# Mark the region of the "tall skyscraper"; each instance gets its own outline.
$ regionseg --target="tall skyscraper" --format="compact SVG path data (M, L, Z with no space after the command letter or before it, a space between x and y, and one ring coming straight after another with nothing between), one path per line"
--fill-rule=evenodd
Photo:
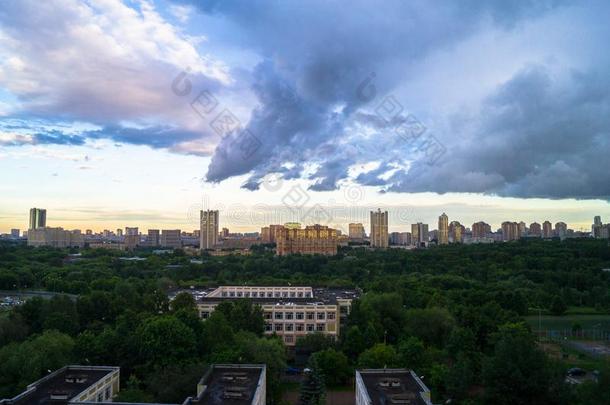
M211 249L218 243L219 227L219 210L200 210L200 249Z
M46 227L46 209L34 208L30 208L29 225L29 229L35 229L39 228Z
M457 221L453 221L450 223L449 230L449 234L453 243L462 243L463 241L463 235L465 232L465 228Z
M449 227L448 216L444 213L439 217L438 224L438 244L440 245L444 245L449 243L449 238L448 240L449 232Z
M542 226L542 234L543 238L552 238L553 236L553 227L550 221L545 221Z
M372 247L387 248L389 244L388 225L388 212L386 211L382 212L379 208L377 212L371 211L370 214L370 225L371 229L370 234L370 242Z
M555 225L555 235L563 239L567 234L567 224L563 222L557 222Z
M429 241L429 235L428 224L417 223L411 225L412 230L411 235L412 245L419 247L426 245Z
M178 228L177 230L161 230L160 244L163 248L178 249L182 247L181 232Z
M491 226L488 224L484 222L480 221L481 222L477 222L472 225L472 237L475 238L480 238L489 237L487 236L491 234Z
M502 236L504 241L509 241L516 240L520 239L521 235L519 224L520 223L507 221L502 223Z
M116 231L116 235L119 237L122 237L123 235L123 230L120 228L119 227Z
M594 218L594 222L592 226L592 236L595 238L601 238L604 230L604 227L600 216L595 216Z
M139 228L137 227L126 227L125 230L125 235L128 236L138 236L139 234Z
M365 238L365 231L362 223L350 223L348 226L349 238L352 239L361 240Z
M542 228L540 224L536 222L534 222L530 224L529 231L529 235L538 237L542 236Z
M147 235L146 242L148 246L154 247L159 246L160 242L160 231L157 229L149 229Z

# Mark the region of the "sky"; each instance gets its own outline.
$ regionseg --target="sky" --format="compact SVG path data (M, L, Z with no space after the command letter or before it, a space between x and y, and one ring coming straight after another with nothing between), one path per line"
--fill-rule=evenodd
M368 223L371 208L390 211L390 231L409 231L411 223L426 222L434 229L441 212L467 226L482 219L496 228L504 221L563 221L576 230L589 230L595 214L610 219L610 65L610 2L542 0L500 1L288 1L86 0L0 1L0 233L13 228L27 229L29 207L47 208L47 226L100 230L129 227L196 230L199 209L220 209L221 225L233 231L254 231L267 224L291 221L326 224L346 231L348 222Z

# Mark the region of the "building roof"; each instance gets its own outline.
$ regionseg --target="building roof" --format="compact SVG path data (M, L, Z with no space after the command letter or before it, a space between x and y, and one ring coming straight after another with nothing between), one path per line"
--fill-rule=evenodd
M66 404L72 399L108 375L119 371L119 367L81 366L66 366L58 370L29 385L25 391L16 397L8 400L0 400L0 404L21 405L45 405L49 404L58 405Z
M257 393L263 396L265 388L266 368L265 364L255 365L225 365L219 364L210 367L199 383L199 387L203 389L192 403L200 405L249 405L253 403Z
M253 303L260 305L274 305L278 304L283 305L333 305L337 304L338 300L351 300L360 297L360 291L356 289L336 288L312 288L313 296L308 298L304 297L300 298L296 297L237 297L207 296L216 289L214 288L203 290L189 290L177 291L173 294L169 294L171 298L180 292L188 292L192 294L197 303L206 303L213 304L245 298L252 300ZM257 286L260 287L272 287L270 286Z
M357 379L361 378L369 396L371 405L388 405L392 404L415 405L431 405L430 398L430 392L417 375L412 370L402 369L369 369L369 370L357 370Z

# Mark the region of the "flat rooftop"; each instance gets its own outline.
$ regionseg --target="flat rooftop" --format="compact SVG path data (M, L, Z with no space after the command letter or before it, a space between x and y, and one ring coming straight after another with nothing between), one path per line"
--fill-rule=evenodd
M207 296L217 288L210 288L208 289L186 290L175 291L169 295L171 299L181 292L187 292L193 295L197 303L218 303L226 301L231 301L239 299L247 298L260 305L290 304L299 305L336 305L338 300L343 299L350 300L358 298L361 294L359 290L346 288L312 288L313 297L270 297L218 296ZM259 286L262 287L272 287L270 286Z
M99 367L77 366L66 366L29 385L23 393L12 399L0 401L0 404L21 405L43 405L50 404L57 405L66 404L76 396L108 375L120 369L117 367Z
M373 369L369 370L358 370L370 398L372 405L389 405L393 404L412 405L431 405L429 398L429 390L413 371L405 369Z
M259 389L264 390L265 386L265 365L213 365L204 376L198 385L206 388L199 395L195 403L199 405L248 405L252 404Z

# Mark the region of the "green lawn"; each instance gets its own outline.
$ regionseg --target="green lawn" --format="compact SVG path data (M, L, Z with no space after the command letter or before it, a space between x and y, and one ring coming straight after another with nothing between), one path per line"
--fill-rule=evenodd
M542 329L558 330L569 329L576 323L580 324L583 329L591 329L610 330L610 315L569 315L560 316L542 315L540 319L541 323ZM538 314L524 317L534 330L538 330L539 320Z

